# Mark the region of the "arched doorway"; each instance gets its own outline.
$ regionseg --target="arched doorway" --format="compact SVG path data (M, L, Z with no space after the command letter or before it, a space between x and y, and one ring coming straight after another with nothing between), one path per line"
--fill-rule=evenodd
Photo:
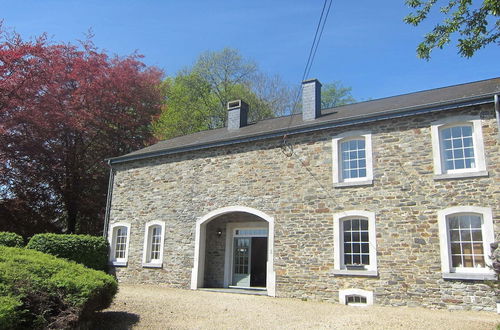
M231 206L215 210L198 219L196 223L194 261L194 266L192 270L191 289L195 290L204 287L207 246L211 246L207 242L207 228L210 235L215 230L209 226L213 220L220 219L224 216L228 219L231 215L244 214L253 217L256 221L225 221L220 223L225 227L215 229L218 235L225 231L224 245L224 275L223 287L252 285L253 281L259 287L265 280L265 287L269 296L275 296L275 276L273 259L274 235L274 218L256 209L242 206ZM265 276L263 280L257 268L254 270L250 268L252 248L255 255L262 253L263 249L267 250ZM249 277L245 278L242 273L246 273ZM244 263L248 261L247 268Z

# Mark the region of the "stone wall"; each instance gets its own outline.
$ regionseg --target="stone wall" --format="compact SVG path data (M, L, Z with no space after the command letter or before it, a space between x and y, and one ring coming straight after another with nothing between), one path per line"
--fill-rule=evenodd
M277 296L316 299L338 302L338 290L353 288L374 291L375 304L437 307L442 308L495 310L495 298L490 287L479 281L442 280L437 211L454 206L492 207L497 240L500 227L500 147L493 107L489 105L340 128L330 129L288 137L294 145L294 156L288 157L280 151L281 138L180 154L117 165L110 222L126 221L132 223L128 267L116 268L119 281L138 283L156 283L189 289L193 264L195 225L197 219L218 208L240 205L259 210L275 218L274 266L276 272ZM434 181L430 125L436 119L459 114L481 114L488 176ZM334 276L333 214L349 210L375 211L379 276L373 277ZM372 132L374 181L372 186L334 188L332 182L332 136L351 130L368 130ZM162 219L166 224L163 269L145 269L141 267L145 222Z

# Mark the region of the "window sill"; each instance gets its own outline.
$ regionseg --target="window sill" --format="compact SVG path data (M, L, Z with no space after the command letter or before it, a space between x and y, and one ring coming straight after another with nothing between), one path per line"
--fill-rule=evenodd
M373 180L369 179L370 180L356 181L338 182L333 184L334 188L352 187L355 186L364 186L371 185L373 184Z
M377 277L378 275L378 271L368 270L357 270L337 269L332 271L333 276L353 276L372 277Z
M497 279L495 274L489 273L442 273L442 275L443 279L456 280L495 280Z
M143 263L142 266L144 268L162 268L163 264L161 263Z
M127 267L128 262L126 261L112 261L110 262L109 263L109 264L115 267Z
M438 174L434 175L434 180L439 180L454 179L463 178L482 177L486 177L489 175L488 171L476 171L472 172L452 173Z

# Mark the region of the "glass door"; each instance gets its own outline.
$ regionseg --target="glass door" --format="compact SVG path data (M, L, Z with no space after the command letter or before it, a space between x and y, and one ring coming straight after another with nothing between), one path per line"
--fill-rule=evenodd
M243 287L250 287L250 265L251 237L234 237L234 262L233 285Z

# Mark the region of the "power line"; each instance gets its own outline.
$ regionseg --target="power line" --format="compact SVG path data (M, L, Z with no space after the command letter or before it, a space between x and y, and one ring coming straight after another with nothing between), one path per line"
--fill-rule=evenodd
M322 9L320 17L318 22L313 40L309 53L302 77L301 82L304 81L309 74L322 36L323 32L331 7L333 0L325 0ZM287 137L292 121L293 117L293 113L296 108L298 104L301 93L301 88L299 88L296 94L294 102L292 106L291 111L289 122L285 133L283 137L282 148L282 152L289 158L293 153L293 146L287 143ZM327 5L328 1L329 1L327 10L325 15L325 9Z

